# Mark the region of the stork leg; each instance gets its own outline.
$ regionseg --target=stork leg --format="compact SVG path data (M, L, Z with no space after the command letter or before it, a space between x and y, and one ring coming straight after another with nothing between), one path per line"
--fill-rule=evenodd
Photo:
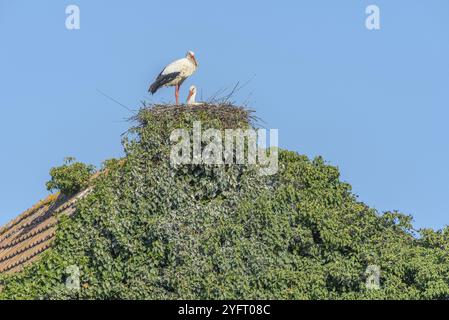
M179 85L176 85L175 89L176 105L179 105Z

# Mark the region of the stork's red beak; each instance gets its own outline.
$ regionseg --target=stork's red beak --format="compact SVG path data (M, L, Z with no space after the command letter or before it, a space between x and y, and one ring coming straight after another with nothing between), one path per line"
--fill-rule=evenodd
M189 94L188 95L187 100L188 102L193 95L193 90L189 90Z
M191 56L196 67L198 66L197 60L196 60L195 56L191 55L193 56Z

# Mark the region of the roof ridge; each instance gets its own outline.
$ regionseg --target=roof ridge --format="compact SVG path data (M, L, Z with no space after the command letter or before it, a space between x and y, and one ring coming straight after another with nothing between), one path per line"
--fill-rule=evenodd
M26 210L21 214L0 228L0 236L3 236L6 232L14 227L24 220L48 205L54 204L57 201L64 197L58 192L59 193L52 194L41 200L31 208Z
M39 258L39 254L51 247L55 238L60 214L69 216L76 212L76 205L79 199L83 198L93 190L91 186L74 195L69 197L62 194L54 194L41 201L34 206L0 229L0 273L12 273L20 271L26 265Z

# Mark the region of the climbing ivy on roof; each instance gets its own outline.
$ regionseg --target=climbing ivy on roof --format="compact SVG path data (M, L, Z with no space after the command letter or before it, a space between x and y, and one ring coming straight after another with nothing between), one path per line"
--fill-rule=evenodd
M195 109L168 111L142 109L136 118L137 123L123 139L126 157L121 160L107 161L90 194L78 202L76 214L71 217L62 217L53 248L45 253L41 259L18 274L1 277L2 287L0 298L9 299L266 299L445 299L449 297L449 230L414 230L409 216L394 211L381 214L358 200L348 183L341 181L338 168L328 165L321 157L311 160L295 152L280 150L279 171L275 176L260 176L254 167L241 165L213 166L195 165L172 167L167 160L169 155L169 131L174 128L191 128L192 120L202 120L205 126L251 126L246 114L227 116L225 112L206 112L199 107ZM367 267L373 265L380 267L380 289L369 289L365 284ZM65 285L71 265L79 268L79 288L73 289Z

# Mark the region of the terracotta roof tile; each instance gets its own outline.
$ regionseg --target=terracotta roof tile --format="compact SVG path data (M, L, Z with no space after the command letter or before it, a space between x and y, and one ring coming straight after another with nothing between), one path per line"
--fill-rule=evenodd
M50 248L53 242L58 222L58 218L61 214L66 215L70 215L74 213L76 209L75 205L77 201L87 195L92 189L88 189L70 198L60 195L53 195L42 201L16 218L0 229L0 273L14 273L22 270L23 267L37 260L43 252Z

